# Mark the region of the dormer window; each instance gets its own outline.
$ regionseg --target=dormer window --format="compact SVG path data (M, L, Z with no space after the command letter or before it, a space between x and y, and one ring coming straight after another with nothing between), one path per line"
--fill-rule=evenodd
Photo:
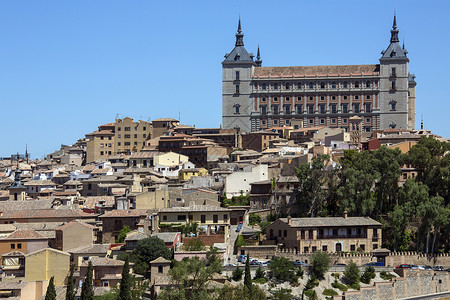
M390 55L390 57L392 57L396 56L396 52L393 50Z
M239 54L235 54L237 55L235 56L234 61L239 61L240 59L240 55Z

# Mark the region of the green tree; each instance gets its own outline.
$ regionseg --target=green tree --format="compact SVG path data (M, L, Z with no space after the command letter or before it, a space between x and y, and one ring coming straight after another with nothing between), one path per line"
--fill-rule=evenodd
M130 274L129 261L130 260L126 259L123 269L122 274L122 278L120 284L120 288L119 293L118 300L131 300L131 289L132 279Z
M92 300L94 299L93 280L93 267L91 261L89 261L86 274L84 280L82 284L81 296L80 299L83 300Z
M119 234L115 240L116 243L122 243L124 242L127 235L127 233L131 232L133 230L128 226L126 225L120 230Z
M344 272L344 276L350 283L355 284L359 283L360 279L360 272L358 267L352 260L346 267Z
M271 292L272 294L273 295L269 298L272 300L291 300L292 298L292 291L291 289L287 289L281 288Z
M172 254L169 248L165 245L164 241L156 237L149 237L138 241L136 248L132 251L132 260L135 264L134 272L138 274L145 275L148 268L148 263L153 260L161 256L166 259L171 259Z
M56 291L54 283L54 277L53 275L50 279L49 284L47 288L46 294L45 296L45 300L56 300Z
M183 249L186 251L200 251L205 249L205 246L203 242L198 238L191 238L193 239L189 239L183 246Z
M242 278L244 271L239 267L237 267L233 270L232 275L232 280L236 281L240 281Z
M249 225L253 225L261 223L262 220L260 215L259 215L255 213L250 213L249 218Z
M220 300L225 300L223 299L230 300L266 300L267 298L264 291L256 285L253 285L251 292L244 286L240 284L236 286L232 286L226 285L219 291L218 296L213 298Z
M245 267L244 280L244 287L245 287L249 290L253 289L252 288L252 283L250 269L250 255L251 254L247 253L247 258Z
M320 155L313 158L311 164L307 163L303 163L297 168L295 170L296 175L299 180L299 186L297 199L300 209L300 215L313 217L322 211L323 205L326 198L327 197L326 192L323 188L326 182L326 173L325 166L329 159L329 155Z
M375 273L375 269L373 266L369 266L367 267L366 267L364 272L361 276L361 282L365 283L366 284L370 284L371 280L371 279L375 278L376 274Z
M258 279L265 278L265 271L260 267L262 266L259 266L256 271L255 274L255 275L254 279Z
M75 300L75 296L74 281L73 275L74 273L75 267L72 263L70 266L70 268L69 275L67 281L66 298L64 299L69 300Z
M220 271L220 263L216 262L208 267L205 259L199 259L197 256L192 258L186 258L181 261L175 263L174 267L168 272L176 286L174 288L166 290L161 293L161 299L187 299L198 300L211 299L208 289L207 283Z
M288 281L295 282L299 279L296 275L296 268L287 258L281 257L274 257L271 261L269 268L272 272L274 277L278 280L283 281Z
M324 275L328 270L330 262L330 259L327 253L319 251L317 251L312 255L311 260L311 269L310 267L311 275L312 277L320 280L324 278Z

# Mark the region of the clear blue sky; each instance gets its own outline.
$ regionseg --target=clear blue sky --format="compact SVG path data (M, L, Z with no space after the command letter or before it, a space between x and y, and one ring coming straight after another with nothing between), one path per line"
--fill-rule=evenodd
M264 66L364 64L379 63L380 52L388 46L394 9L396 10L401 39L405 38L410 60L410 72L417 76L416 99L416 128L420 126L420 118L423 114L425 127L442 136L450 137L450 85L448 73L450 69L450 1L252 1L97 1L0 1L0 109L2 125L0 132L0 157L17 152L23 153L26 142L33 157L40 157L59 148L60 144L71 144L102 124L114 121L116 114L146 120L161 117L178 117L181 110L181 123L204 127L219 127L221 122L221 62L225 53L233 49L238 16L241 15L246 49L255 53L259 42Z

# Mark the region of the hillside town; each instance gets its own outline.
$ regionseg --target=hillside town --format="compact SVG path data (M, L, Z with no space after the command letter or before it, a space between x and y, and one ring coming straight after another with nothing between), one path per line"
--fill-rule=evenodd
M400 45L395 15L389 43L377 65L284 67L263 67L259 46L256 58L244 48L243 33L239 18L235 47L223 60L223 127L199 128L170 117L144 121L129 117L117 118L85 133L70 145L63 145L39 159L32 157L27 147L0 160L0 299L86 300L101 299L197 300L222 299L400 299L430 295L448 295L450 290L450 139L435 134L422 125L415 130L415 75L409 73L406 47Z

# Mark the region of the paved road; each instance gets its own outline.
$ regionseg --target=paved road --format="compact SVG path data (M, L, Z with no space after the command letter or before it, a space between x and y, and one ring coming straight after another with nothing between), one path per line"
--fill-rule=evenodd
M237 231L236 233L237 225L231 225L230 228L230 236L228 240L227 251L224 258L224 264L233 263L233 264L237 264L237 259L235 254L234 253L234 248L235 242L239 234Z
M414 300L431 299L449 299L450 297L450 292L445 292L443 293L435 294L420 296L407 298L399 299L402 300Z

